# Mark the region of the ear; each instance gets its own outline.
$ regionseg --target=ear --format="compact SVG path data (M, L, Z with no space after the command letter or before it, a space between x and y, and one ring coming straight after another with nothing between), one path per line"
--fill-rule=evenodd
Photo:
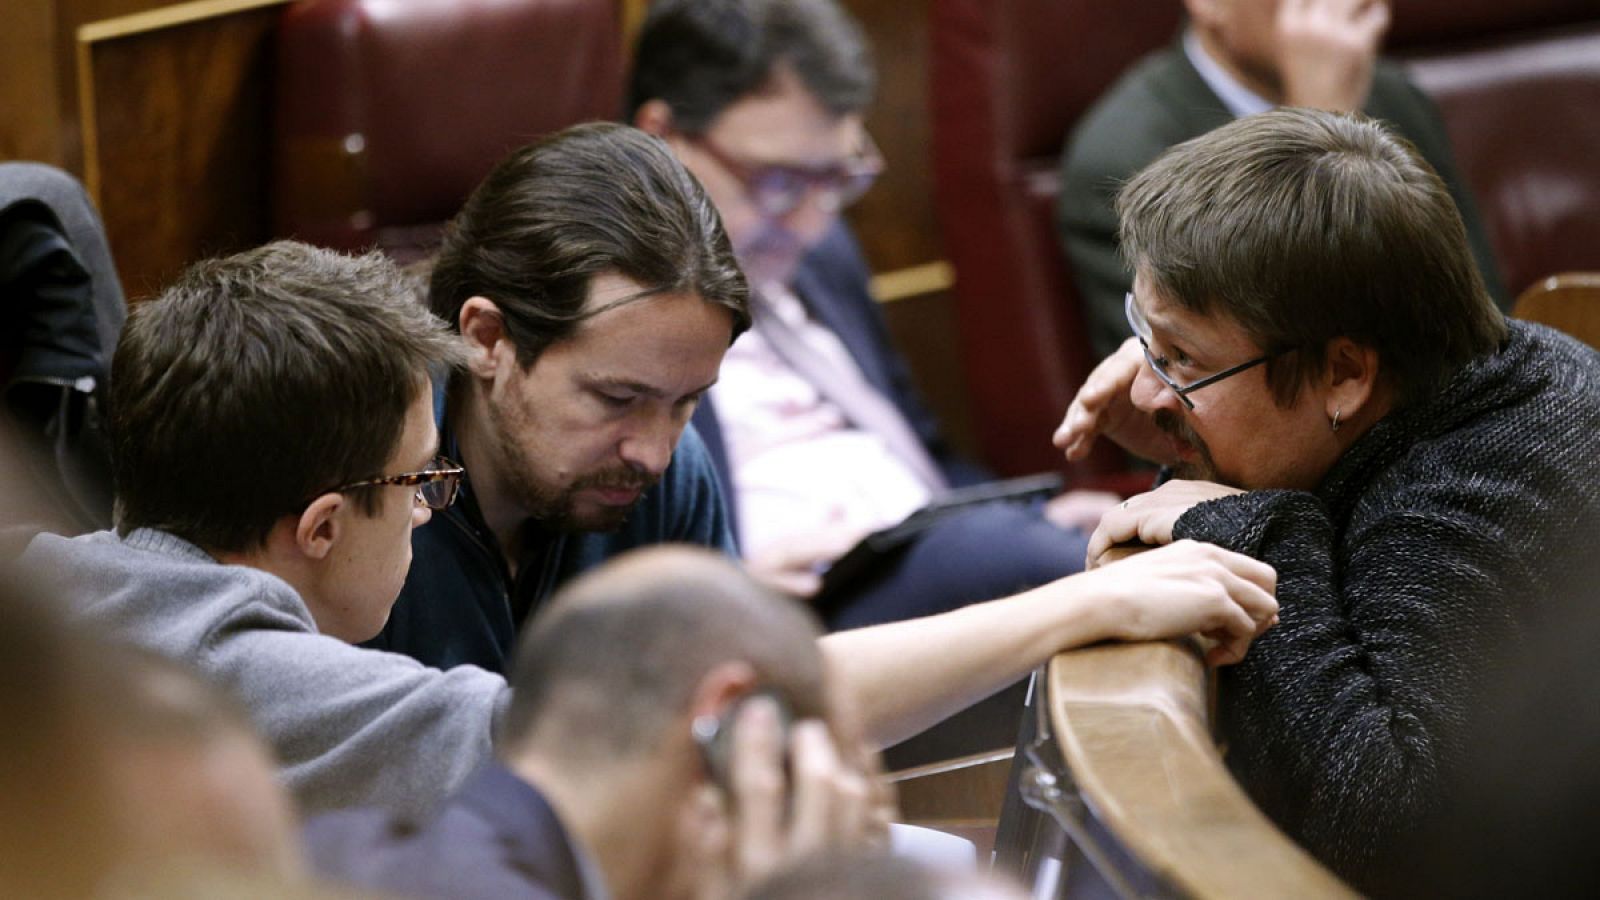
M458 318L459 330L465 341L468 353L467 368L474 377L481 379L492 379L503 364L502 358L508 355L514 359L515 351L505 330L503 314L494 302L484 297L474 296L463 302Z
M1326 377L1325 415L1331 419L1337 411L1345 420L1354 419L1377 395L1380 382L1381 366L1377 350L1346 337L1340 337L1329 341L1326 350Z
M671 108L663 99L651 99L642 104L635 112L633 124L639 129L656 137L667 139L673 134L673 118Z
M322 560L328 557L342 534L340 515L349 501L345 495L338 493L327 493L319 496L309 504L294 523L294 542L297 550L303 557L314 560Z
M758 686L756 671L749 664L742 661L727 661L714 667L701 678L692 696L689 714L691 720L704 715L719 716L740 698L749 694Z

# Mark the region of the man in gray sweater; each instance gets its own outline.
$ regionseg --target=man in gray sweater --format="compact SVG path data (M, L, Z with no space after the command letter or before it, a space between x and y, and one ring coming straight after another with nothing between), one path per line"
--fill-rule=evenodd
M284 242L195 266L159 298L139 306L129 320L113 361L111 421L119 529L72 539L40 535L24 557L51 590L104 627L198 668L244 701L281 760L287 782L306 811L377 801L402 809L423 807L458 784L490 756L493 725L509 694L503 679L469 666L442 673L401 656L351 647L381 629L411 561L410 531L452 499L459 468L439 459L429 386L430 369L455 361L458 345L418 303L392 265L375 256L356 258Z

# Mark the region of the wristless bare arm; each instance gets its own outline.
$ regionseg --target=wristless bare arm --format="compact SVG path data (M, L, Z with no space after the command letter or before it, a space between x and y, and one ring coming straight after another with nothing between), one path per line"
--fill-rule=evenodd
M1238 661L1253 638L1276 620L1275 572L1267 565L1209 544L1180 542L1010 597L920 619L831 634L822 639L822 648L833 674L858 709L870 739L882 747L904 738L1017 680L1057 652L1106 639L1149 640L1199 633L1218 639L1210 661L1220 663Z

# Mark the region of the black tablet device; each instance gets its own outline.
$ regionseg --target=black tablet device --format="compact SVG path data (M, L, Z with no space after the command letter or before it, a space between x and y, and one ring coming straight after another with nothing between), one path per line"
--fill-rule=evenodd
M898 523L870 533L834 562L823 575L821 588L812 602L818 613L826 617L840 605L849 590L878 572L908 547L912 539L947 516L979 505L1003 502L1029 502L1054 495L1062 489L1063 479L1058 473L1043 474L994 481L953 489L939 496Z

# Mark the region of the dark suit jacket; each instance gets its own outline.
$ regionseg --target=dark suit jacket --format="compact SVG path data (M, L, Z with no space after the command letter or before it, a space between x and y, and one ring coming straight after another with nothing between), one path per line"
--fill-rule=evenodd
M1127 73L1086 113L1074 130L1063 157L1057 212L1059 229L1083 303L1091 342L1099 356L1110 355L1128 335L1123 300L1132 280L1118 256L1113 198L1120 185L1173 145L1208 132L1233 120L1232 114L1208 86L1184 53L1181 42L1147 57ZM1437 108L1393 63L1380 61L1364 113L1386 122L1413 143L1449 187L1466 224L1469 242L1491 296L1503 310L1510 306L1493 253L1472 198L1460 176Z
M427 820L418 822L376 810L348 810L320 816L307 825L305 836L314 869L326 877L398 895L443 900L589 900L573 843L540 791L496 763L485 767Z
M792 285L813 319L836 333L861 369L865 378L896 406L911 425L953 486L978 483L993 477L978 466L956 455L942 437L936 420L916 390L904 360L893 347L880 308L867 289L871 273L849 228L840 222L806 255ZM693 422L709 450L727 494L732 497L731 471L719 421L709 397L696 411ZM738 505L730 499L730 511Z

